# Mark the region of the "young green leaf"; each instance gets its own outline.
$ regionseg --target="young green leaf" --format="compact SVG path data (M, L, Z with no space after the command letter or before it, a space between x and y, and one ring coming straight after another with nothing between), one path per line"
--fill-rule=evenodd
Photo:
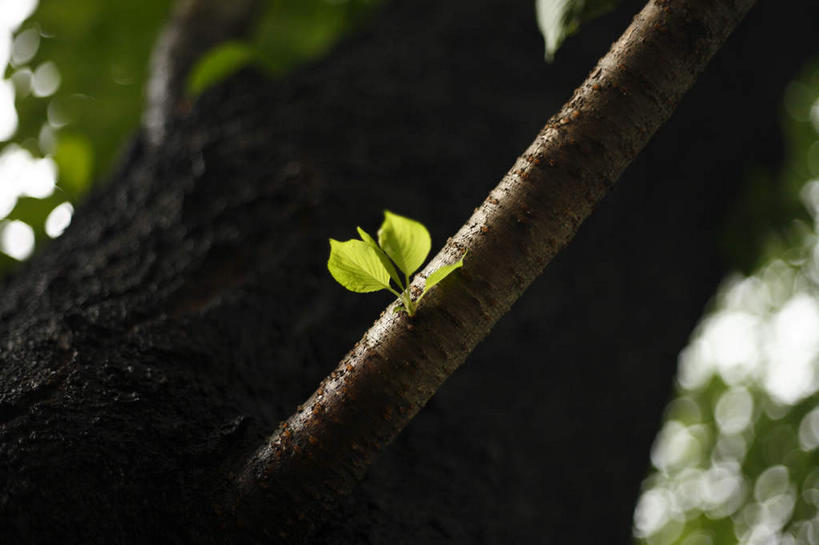
M378 232L378 242L381 247L405 275L409 276L423 264L431 248L431 240L428 230L419 222L384 210L385 218Z
M353 239L343 242L330 238L331 249L327 267L333 278L350 291L362 293L377 291L383 289L392 290L389 285L389 273L384 267L376 252L365 242Z
M420 297L423 297L428 290L448 276L457 269L463 267L463 256L455 263L442 266L429 275L426 280L424 289Z
M369 246L375 250L381 262L382 263L392 279L400 289L404 289L403 284L392 262L382 249L378 245L372 237L365 231L361 227L357 227L357 230L362 240Z

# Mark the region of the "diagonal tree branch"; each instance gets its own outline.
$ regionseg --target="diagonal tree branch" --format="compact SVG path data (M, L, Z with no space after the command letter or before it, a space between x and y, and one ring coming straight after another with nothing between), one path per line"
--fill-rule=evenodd
M679 0L651 0L563 108L546 126L468 221L413 282L417 292L425 276L440 265L455 261L468 249L463 270L431 291L411 319L388 308L313 395L247 460L229 490L226 508L246 527L283 542L297 542L309 534L341 495L350 492L375 457L408 423L568 241L655 132L666 120L704 67L752 5L754 0Z

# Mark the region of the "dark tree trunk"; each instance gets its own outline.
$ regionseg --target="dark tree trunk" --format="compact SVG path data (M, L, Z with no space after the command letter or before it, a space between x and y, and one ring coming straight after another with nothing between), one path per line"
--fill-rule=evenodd
M122 169L78 211L70 230L8 283L0 307L0 531L9 542L214 543L245 540L241 530L229 526L218 505L239 464L309 394L374 319L386 300L344 292L326 273L327 237L345 238L356 224L375 226L382 207L416 217L427 223L438 245L457 228L625 26L635 7L591 25L564 47L553 66L544 65L530 1L395 1L369 29L341 46L325 61L275 83L246 72L204 96L185 118L171 121L163 146L134 145ZM628 543L632 511L679 350L722 272L716 237L747 170L758 163L773 168L781 156L775 105L819 26L817 16L791 17L771 3L761 4L679 110L569 247L372 468L366 480L314 539L314 543ZM778 21L789 30L776 40L763 40Z

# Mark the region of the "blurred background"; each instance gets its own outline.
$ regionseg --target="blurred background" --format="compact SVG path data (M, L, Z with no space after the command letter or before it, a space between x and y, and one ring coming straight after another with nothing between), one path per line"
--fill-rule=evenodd
M738 270L726 279L679 358L676 395L670 402L650 456L652 464L634 515L634 540L652 545L781 544L819 544L819 240L819 59L808 63L772 108L779 112L788 150L779 172L751 172L747 193L724 233L725 256ZM95 180L103 180L129 137L139 128L151 49L171 8L171 0L146 0L139 2L0 0L0 63L5 67L0 85L0 276L7 274L68 227L74 210ZM318 58L378 7L378 0L269 0L249 39L222 44L204 54L188 76L187 93L192 97L249 64L277 77L306 61ZM769 187L781 188L781 194L770 195Z
M70 222L75 205L94 180L104 179L120 151L139 126L143 109L151 51L174 3L170 0L146 0L138 2L31 0L0 0L0 65L4 66L0 93L0 275L8 272L51 238L58 237ZM259 3L259 17L250 36L241 41L223 43L206 52L190 72L185 90L192 97L241 68L252 65L277 78L300 64L321 56L344 34L369 16L381 0L266 0Z
M819 64L814 60L787 87L781 102L770 106L780 110L788 157L777 175L786 194L770 199L759 196L745 204L747 218L768 203L801 203L801 210L789 205L792 217L782 229L771 229L754 255L743 256L749 270L727 277L679 358L676 396L666 408L665 421L650 452L653 468L635 512L635 534L640 541L654 545L664 544L705 545L727 543L760 544L819 544L819 455L819 374L819 239L816 232L819 213ZM743 236L739 230L727 240ZM748 182L753 193L754 180Z

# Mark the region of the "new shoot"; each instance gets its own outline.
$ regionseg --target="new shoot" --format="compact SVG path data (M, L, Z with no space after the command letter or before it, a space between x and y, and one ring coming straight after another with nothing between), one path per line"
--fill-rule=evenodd
M410 291L410 275L420 268L428 256L431 246L430 235L425 226L417 221L386 211L384 220L377 233L378 243L360 227L356 228L361 239L352 239L342 242L330 238L330 254L328 262L328 270L335 280L350 291L363 293L386 290L394 294L401 302L399 309L413 316L420 301L427 291L463 265L463 256L455 263L439 267L427 277L423 293L413 302Z

